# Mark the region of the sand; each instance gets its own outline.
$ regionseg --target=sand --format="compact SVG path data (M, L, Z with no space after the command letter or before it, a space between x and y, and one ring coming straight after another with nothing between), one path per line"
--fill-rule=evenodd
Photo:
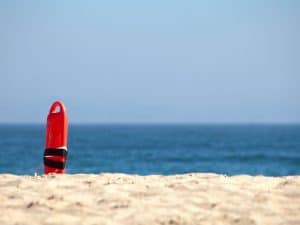
M216 174L204 174L197 173L191 174L168 176L153 175L149 176L141 176L121 174L91 174L32 176L19 176L8 174L0 174L0 224L18 224L22 225L31 224L57 224L61 225L76 224L117 224L132 225L155 224L167 225L186 224L209 224L213 225L224 224L259 224L266 225L270 224L295 225L300 224L300 176L278 177L249 176L243 175L230 177Z

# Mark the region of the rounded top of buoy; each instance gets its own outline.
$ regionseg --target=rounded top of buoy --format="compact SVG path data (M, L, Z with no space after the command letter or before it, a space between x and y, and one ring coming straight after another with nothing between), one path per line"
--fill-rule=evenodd
M65 113L66 111L66 109L62 101L55 101L52 105L49 111L49 114L60 113Z
M46 148L51 148L66 147L67 145L68 122L67 114L66 109L62 101L56 101L51 105L47 119L46 141Z

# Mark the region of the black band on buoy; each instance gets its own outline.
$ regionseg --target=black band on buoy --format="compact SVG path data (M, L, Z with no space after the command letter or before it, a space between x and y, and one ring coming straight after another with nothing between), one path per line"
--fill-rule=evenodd
M44 156L44 164L45 166L57 169L65 169L66 164L66 160L68 152L67 149L63 148L47 148L49 149L45 149ZM51 159L51 156L60 156L64 158L66 159L62 162L63 161L55 161Z
M51 160L45 157L44 158L44 165L50 167L58 169L65 169L66 162L62 162L56 161Z
M68 151L64 148L47 148L49 149L45 149L44 156L44 157L47 156L58 156L67 157L67 155Z

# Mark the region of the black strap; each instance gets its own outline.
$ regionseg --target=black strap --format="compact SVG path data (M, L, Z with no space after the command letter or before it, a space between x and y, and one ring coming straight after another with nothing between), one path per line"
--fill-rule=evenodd
M44 165L52 168L61 169L65 169L66 162L62 162L56 161L51 160L45 157L44 158Z
M47 148L49 149L45 149L44 156L44 157L47 156L58 156L67 157L68 151L64 148Z

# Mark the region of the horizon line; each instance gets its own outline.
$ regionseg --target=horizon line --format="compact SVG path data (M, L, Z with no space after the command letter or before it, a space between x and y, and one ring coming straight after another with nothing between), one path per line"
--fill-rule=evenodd
M70 125L100 125L300 125L300 122L281 122L275 121L277 122L72 122L68 124ZM42 123L38 122L0 122L0 126L3 125L46 125L46 121Z

